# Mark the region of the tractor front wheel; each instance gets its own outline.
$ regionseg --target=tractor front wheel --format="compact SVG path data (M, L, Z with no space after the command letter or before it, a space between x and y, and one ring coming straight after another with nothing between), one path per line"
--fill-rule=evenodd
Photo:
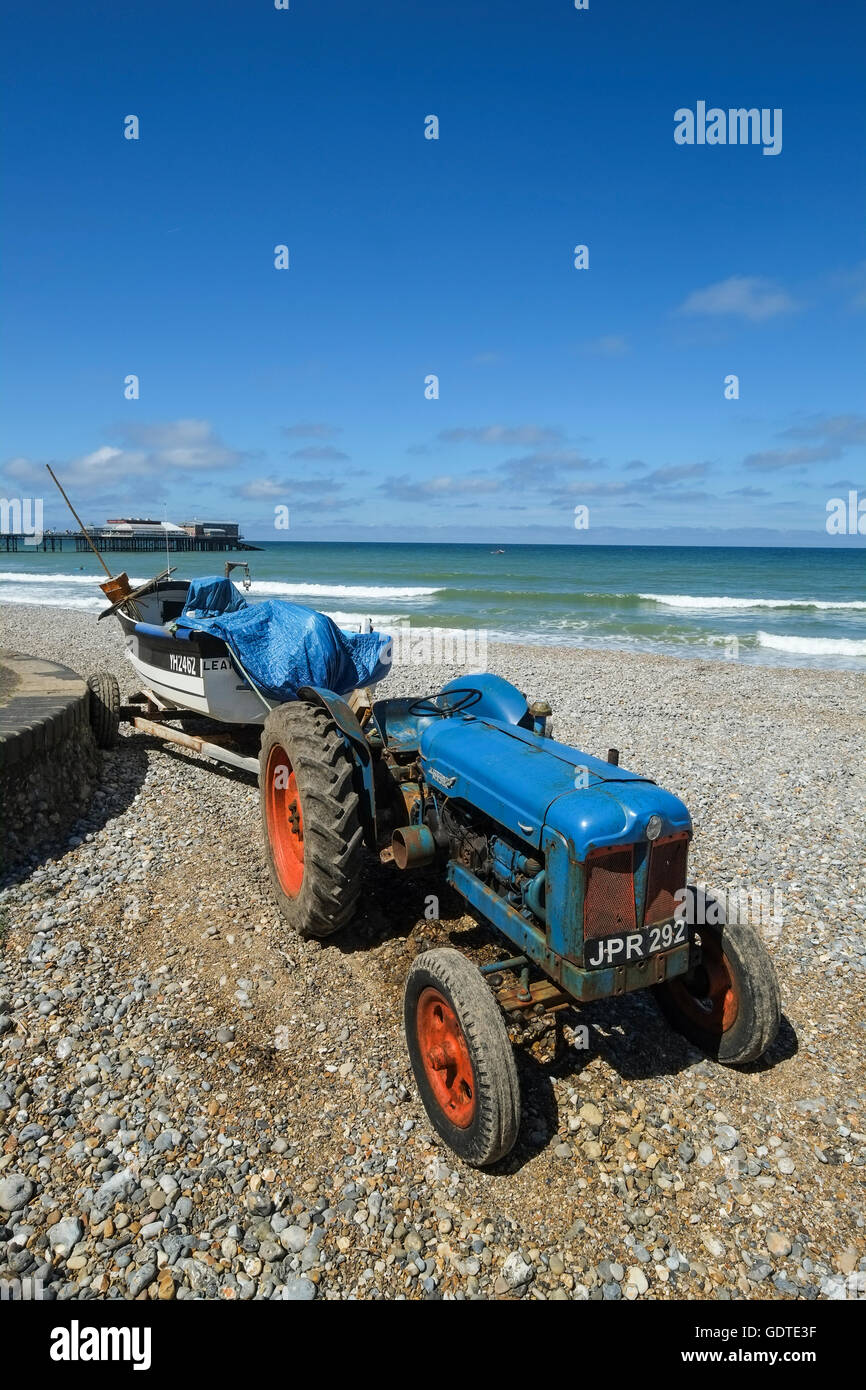
M323 708L297 701L274 708L265 720L260 753L260 802L266 857L276 900L287 922L304 937L324 938L347 924L354 915L360 894L363 857L363 831L359 816L359 800L353 784L353 761L332 717Z
M719 924L700 924L693 929L700 942L701 960L689 973L654 987L657 1004L671 1025L704 1053L724 1065L739 1065L760 1058L777 1036L781 1018L780 994L774 966L758 933L750 924Z
M457 950L442 948L422 953L414 960L407 979L404 1001L404 1025L409 1056L423 1104L436 1131L459 1157L476 1166L488 1166L511 1152L520 1126L520 1093L513 1052L501 1013L478 969Z

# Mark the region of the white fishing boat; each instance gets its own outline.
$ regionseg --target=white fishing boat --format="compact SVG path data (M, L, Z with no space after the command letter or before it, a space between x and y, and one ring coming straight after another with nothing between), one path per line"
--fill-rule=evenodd
M153 693L166 708L187 709L228 724L262 724L271 706L242 673L225 642L210 634L176 625L186 605L190 581L158 577L131 598L107 610L101 617L114 613L123 631L127 657L144 688Z
M98 619L114 615L122 628L127 657L141 686L122 705L118 680L112 672L96 672L88 677L91 728L100 748L114 747L122 720L147 733L258 774L259 729L272 711L290 700L311 699L327 708L336 700L337 718L350 725L354 717L339 697L370 704L365 690L388 675L392 659L391 637L374 631L369 617L352 631L313 609L279 600L250 603L231 581L232 570L242 569L244 590L252 587L248 562L226 561L224 575L187 580L174 578L172 567L135 588L125 572L113 576L50 465L45 465L107 577L99 584L109 603ZM230 730L200 736L174 726L187 720L231 726Z
M99 616L115 615L123 631L127 657L144 687L168 709L188 710L228 724L262 724L275 702L264 695L224 640L214 634L179 623L187 608L192 581L172 578L169 570L143 585L128 591ZM248 563L226 563L226 580L234 568L244 570L244 588L249 589L251 583ZM373 628L368 618L355 631L370 632Z

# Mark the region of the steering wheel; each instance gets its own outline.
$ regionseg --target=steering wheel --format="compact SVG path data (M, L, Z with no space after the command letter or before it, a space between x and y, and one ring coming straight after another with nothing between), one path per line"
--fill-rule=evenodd
M478 703L482 698L483 692L475 688L459 688L440 692L436 695L417 700L409 706L408 713L413 716L450 717Z

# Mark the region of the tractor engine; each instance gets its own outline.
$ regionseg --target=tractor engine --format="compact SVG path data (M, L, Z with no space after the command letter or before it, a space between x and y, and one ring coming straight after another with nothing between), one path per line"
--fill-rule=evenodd
M547 970L588 972L634 963L635 969L664 949L687 948L685 925L673 923L680 894L685 890L691 821L684 803L646 777L622 768L613 752L604 760L551 739L546 717L497 676L473 676L478 688L451 691L455 706L447 706L448 688L434 699L395 705L383 713L396 813L389 855L400 870L444 860L446 877L468 903L511 938L544 955ZM573 977L568 988L580 998L603 986ZM636 974L622 988L638 987Z
M535 915L542 916L538 894L533 895L533 887L543 870L542 858L527 852L528 847L482 815L462 803L434 797L427 821L438 841L451 860L460 865L496 891L502 898L519 911L529 908Z

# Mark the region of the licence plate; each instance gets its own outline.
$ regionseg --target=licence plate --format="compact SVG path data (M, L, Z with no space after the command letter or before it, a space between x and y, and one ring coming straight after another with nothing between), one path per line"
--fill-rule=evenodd
M658 953L686 943L688 939L688 928L685 920L679 921L675 920L638 931L612 935L586 942L584 952L584 967L591 969L623 965L646 959Z

